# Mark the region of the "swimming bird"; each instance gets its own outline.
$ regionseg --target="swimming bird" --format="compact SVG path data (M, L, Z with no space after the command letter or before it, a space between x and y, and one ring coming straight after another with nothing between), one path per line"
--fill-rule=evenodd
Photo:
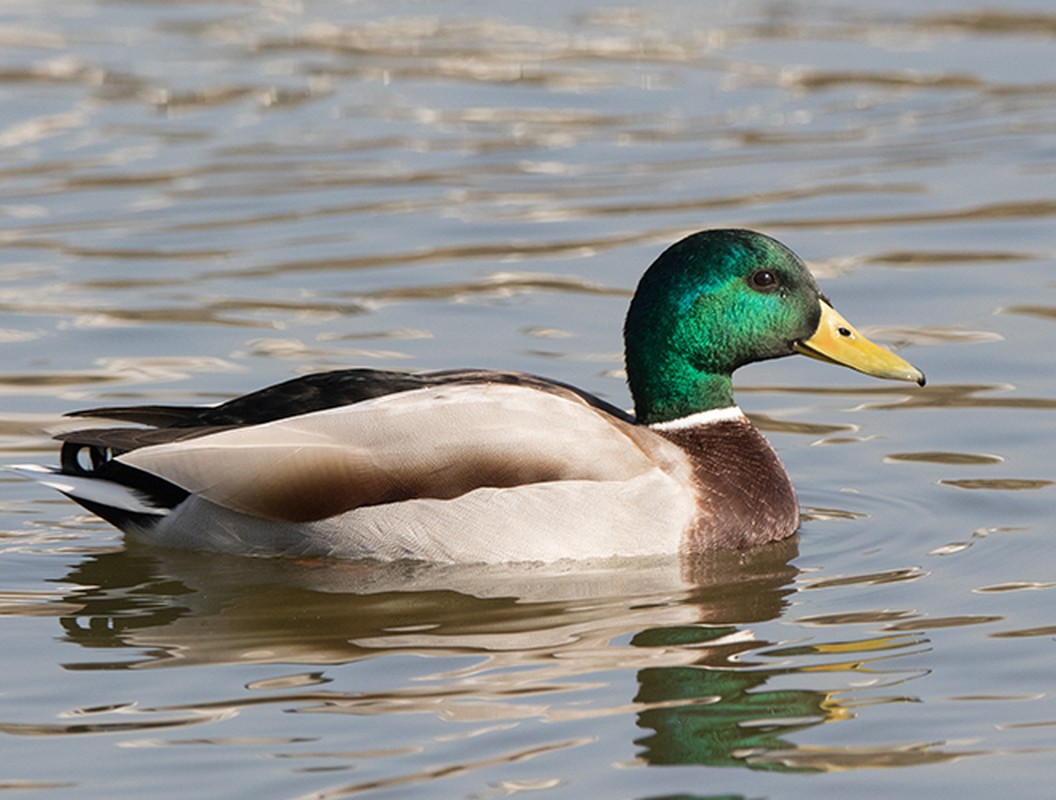
M574 386L519 372L463 370L417 373L352 368L302 376L214 406L148 406L88 409L70 415L121 421L139 426L91 428L62 434L61 467L22 466L17 471L60 491L136 539L166 546L245 555L291 555L447 562L545 561L747 548L788 537L799 529L799 506L790 479L772 447L734 402L731 374L745 364L799 353L878 377L924 384L924 374L898 356L868 340L833 309L803 262L783 244L755 231L724 229L696 232L667 248L643 275L631 300L624 327L626 374L635 409L630 413Z

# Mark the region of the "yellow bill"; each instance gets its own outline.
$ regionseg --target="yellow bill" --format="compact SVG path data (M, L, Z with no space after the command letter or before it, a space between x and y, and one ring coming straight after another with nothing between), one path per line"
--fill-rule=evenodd
M824 361L844 366L875 377L916 382L922 387L925 383L925 375L906 361L892 352L872 342L861 334L823 299L821 303L822 312L818 327L814 334L806 339L796 343L795 348L799 353Z

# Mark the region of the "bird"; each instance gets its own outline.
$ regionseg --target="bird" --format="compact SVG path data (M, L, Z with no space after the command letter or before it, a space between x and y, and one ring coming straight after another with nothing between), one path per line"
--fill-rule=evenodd
M22 465L13 470L59 491L136 540L160 546L237 555L466 563L540 562L744 550L793 536L801 524L796 492L776 452L734 401L731 375L745 364L800 354L885 379L925 383L923 372L861 334L835 310L802 260L784 244L759 232L734 228L699 230L666 248L642 276L630 302L623 329L626 378L634 408L630 412L572 385L521 372L475 369L416 372L347 368L300 376L213 406L153 405L86 409L68 416L118 421L123 424L62 432L60 466Z

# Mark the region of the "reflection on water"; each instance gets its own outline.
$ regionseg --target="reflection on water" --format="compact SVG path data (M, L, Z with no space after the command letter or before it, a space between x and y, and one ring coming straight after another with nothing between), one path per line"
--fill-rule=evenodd
M781 453L801 497L803 527L799 545L681 567L660 562L512 571L214 559L134 548L66 502L0 476L0 618L3 628L0 788L65 798L227 796L319 798L427 793L485 800L533 792L562 797L849 797L880 800L912 793L979 799L1051 784L1053 528L1053 255L1056 14L1026 0L922 8L920 3L668 2L622 8L592 0L488 4L104 2L70 0L60 9L8 0L0 41L0 463L51 460L65 410L115 403L215 402L313 369L358 366L434 369L473 366L526 370L578 385L626 406L619 333L627 297L643 269L667 243L701 227L760 227L804 255L828 294L864 330L922 365L933 383L913 392L789 358L737 374L738 398Z
M900 685L914 674L891 663L900 652L918 652L928 641L919 635L893 635L783 647L757 637L752 626L781 617L795 588L797 544L794 540L746 554L724 554L684 565L665 560L535 568L430 567L422 564L293 563L198 556L133 547L86 558L60 581L71 588L54 597L8 596L2 613L55 616L67 640L99 655L65 664L65 670L118 670L214 664L281 663L334 665L411 653L432 658L471 657L469 662L424 681L372 691L342 691L320 672L299 672L246 685L246 695L169 707L97 706L70 710L64 723L1 722L0 732L20 736L53 736L157 730L222 722L244 708L278 704L287 711L311 714L431 714L452 722L542 719L557 724L631 714L642 734L635 739L640 761L651 764L737 765L766 770L822 770L872 766L906 766L954 758L966 752L912 742L883 747L824 748L796 746L793 734L823 723L850 720L861 703L906 702L903 694L859 699L843 675L871 675L882 685ZM579 690L613 671L632 671L638 689L605 707L561 703L562 695ZM786 688L797 674L829 674L829 689ZM809 624L842 625L853 620L816 619Z

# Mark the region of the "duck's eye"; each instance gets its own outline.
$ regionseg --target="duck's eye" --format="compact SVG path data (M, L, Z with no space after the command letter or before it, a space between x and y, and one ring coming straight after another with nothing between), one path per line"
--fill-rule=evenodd
M773 271L766 269L757 269L749 275L749 283L752 288L761 291L771 291L777 288L778 284L778 277Z

